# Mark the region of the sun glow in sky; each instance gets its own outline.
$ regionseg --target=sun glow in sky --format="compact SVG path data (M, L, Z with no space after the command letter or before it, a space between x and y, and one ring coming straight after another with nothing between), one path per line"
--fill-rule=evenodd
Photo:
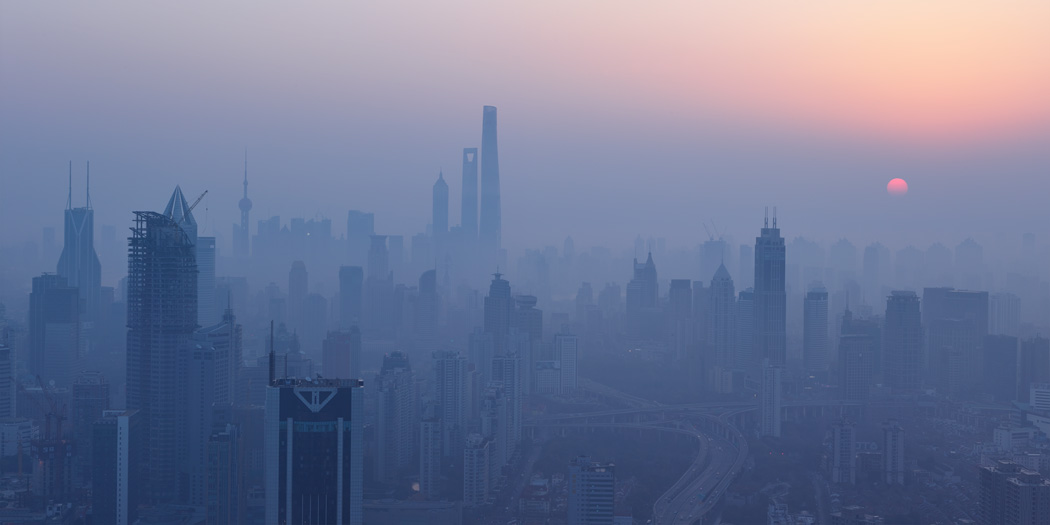
M915 184L907 203L919 213L938 203L974 203L987 196L988 176L1014 183L996 186L1001 202L1020 185L1028 190L1009 198L1031 199L1050 190L1046 177L1050 120L1050 4L1045 0L826 0L730 2L593 0L261 3L252 1L155 3L102 1L58 6L32 2L0 3L0 168L8 184L0 198L0 214L12 213L18 203L50 199L69 159L91 159L100 188L125 208L100 210L99 224L123 224L130 209L165 200L175 183L212 190L214 220L221 233L236 216L241 153L245 146L258 156L253 187L258 214L329 215L339 225L347 208L399 210L382 216L384 231L408 234L426 228L429 186L442 166L452 187L452 210L458 206L456 177L461 147L478 145L481 105L499 105L506 239L537 242L541 231L560 236L564 225L574 225L578 234L664 231L712 217L743 221L766 203L785 210L813 210L801 227L827 228L826 213L854 214L857 228L872 224L885 210L883 186L897 175ZM996 216L1003 221L1033 220L1043 205L1011 205ZM603 206L635 200L690 212L689 218L655 212L641 205L611 212ZM939 215L957 230L965 219L978 228L990 224L949 208ZM42 206L20 215L41 222L61 217ZM288 174L307 174L313 193ZM826 199L821 208L811 207L814 194ZM539 217L533 213L537 201L547 207Z

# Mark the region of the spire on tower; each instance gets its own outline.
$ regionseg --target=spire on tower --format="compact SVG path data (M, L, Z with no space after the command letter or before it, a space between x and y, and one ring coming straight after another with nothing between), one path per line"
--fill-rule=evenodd
M90 192L90 163L91 162L87 161L86 174L86 208L91 209Z

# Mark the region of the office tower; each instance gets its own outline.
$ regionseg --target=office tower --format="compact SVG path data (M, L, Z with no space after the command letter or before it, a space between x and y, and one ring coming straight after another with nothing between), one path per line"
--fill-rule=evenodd
M575 322L579 325L585 324L587 313L587 308L594 305L594 295L591 283L587 282L583 282L578 290L575 298L576 312Z
M303 313L303 304L308 293L308 273L303 261L298 260L293 262L288 275L288 291L287 306L288 328L294 332L301 330L304 317Z
M290 524L295 523L309 524L358 525L362 524L362 509L363 451L362 446L363 382L355 379L316 379L312 380L283 378L274 380L267 389L265 415L266 523Z
M816 285L807 292L804 302L803 351L804 368L809 372L822 372L828 369L830 359L828 335L828 292L822 285Z
M329 332L322 345L322 367L325 377L346 379L361 375L362 371L360 362L361 358L362 346L360 330L356 326L348 330Z
M997 402L1007 403L1016 399L1018 380L1019 351L1018 338L1004 335L988 335L983 340L982 373L981 379L984 393L993 395Z
M922 350L923 340L919 298L913 291L893 291L887 300L882 346L883 350L883 373L885 384L898 391L917 391L921 385Z
M507 401L510 439L508 443L508 450L512 455L522 435L522 423L525 393L524 386L525 374L524 369L524 360L516 354L497 356L492 359L491 381L501 382Z
M405 261L406 263L404 235L387 235L388 259L388 266L390 271L396 276L404 276L408 274L405 271Z
M127 525L136 522L138 506L145 496L141 456L145 446L147 428L139 410L106 410L93 422L92 453L92 515L95 522Z
M215 379L218 381L216 402L223 404L234 403L237 396L237 389L241 387L241 372L244 365L243 346L243 329L230 307L224 310L222 320L218 323L198 330L194 336L197 341L206 342L213 346L222 358L217 364L219 368Z
M243 457L240 448L239 426L227 423L224 428L214 432L209 436L207 444L207 464L208 468L206 492L206 502L207 524L226 523L230 524L241 523L245 520L244 491L241 475L241 467L239 463Z
M744 244L739 246L739 261L738 276L740 289L753 288L754 265L755 261L754 256L754 247Z
M1030 402L1029 391L1031 383L1045 383L1050 382L1050 339L1038 337L1021 341L1018 363L1017 401L1024 403Z
M593 462L586 456L579 456L570 461L568 479L568 504L567 523L571 525L612 524L614 520L615 478L615 468L614 464Z
M303 303L303 318L300 333L300 339L302 348L305 353L315 359L321 358L322 344L328 330L328 323L329 305L328 301L322 294L312 293L306 296Z
M188 204L180 187L178 185L171 196L163 214L177 224L191 240L196 253L197 277L197 307L198 325L207 325L217 321L217 317L215 297L215 261L216 253L214 237L198 237L198 226L192 214L193 209L196 203L192 205Z
M344 330L360 324L362 316L364 281L364 272L362 266L341 266L339 272L339 286L340 302L339 306L340 322L340 328Z
M666 318L670 346L670 350L676 360L682 361L690 357L694 341L694 315L692 282L688 279L672 279L670 284Z
M856 457L855 453L856 441L856 428L853 422L844 419L833 425L832 436L831 479L831 483L856 484Z
M83 351L83 338L79 292L78 288L69 285L64 277L50 274L32 278L32 290L30 296L29 329L29 372L42 378L45 382L54 381L57 386L67 387L73 382Z
M364 304L362 314L362 329L363 333L372 337L379 335L387 335L393 328L393 277L389 269L389 256L386 243L387 236L381 235L372 235L368 258L367 276L364 285Z
M490 284L489 292L484 301L484 331L492 335L494 355L500 355L504 353L507 346L507 340L512 322L512 317L514 313L514 301L511 295L511 287L507 280L502 279L502 274L496 272Z
M57 265L57 274L65 279L69 286L79 289L80 299L84 304L84 314L93 318L100 304L101 274L101 267L94 245L94 213L90 199L90 173L88 169L85 207L79 208L72 208L71 165L70 163L70 186L64 220L64 236L63 247Z
M193 341L181 350L184 354L181 365L185 369L179 373L185 383L185 396L178 401L183 412L180 417L181 446L184 450L179 464L185 485L179 500L195 506L205 506L207 502L208 441L214 429L214 408L229 405L228 367L229 363L229 345L218 347L198 333Z
M235 258L242 261L248 259L250 252L250 223L249 216L253 203L248 197L247 164L247 153L245 152L243 189L243 195L238 204L240 212L240 223L234 225L233 244L233 253Z
M925 288L923 297L922 319L927 328L926 337L928 352L928 364L935 373L936 383L943 393L954 394L972 391L980 385L982 371L982 343L988 332L989 300L987 292L975 292L941 288Z
M443 174L439 171L439 177L433 186L432 195L432 229L434 238L440 242L448 232L449 226L449 188L443 178Z
M376 478L387 485L396 483L399 473L409 467L415 453L414 433L419 420L416 408L416 393L414 376L411 369L408 356L402 352L394 352L384 356L381 372L377 377L376 434L377 451L376 458Z
M468 239L473 240L477 239L478 233L478 148L464 148L462 162L461 215L460 219L461 227Z
M579 342L576 335L560 334L555 336L554 342L555 356L559 363L560 374L560 392L566 394L574 392L577 388L578 381L577 372L578 352Z
M487 504L492 486L490 461L491 449L493 445L492 439L475 433L466 437L464 450L463 495L464 505L468 507L478 507Z
M2 313L0 313L0 421L16 417L16 409L15 405L16 393L15 372L14 365L15 361L11 347L4 343L4 329L2 317Z
M198 325L207 326L219 320L219 310L215 295L216 289L216 272L215 268L216 258L216 237L197 237L198 291Z
M102 416L103 412L110 409L110 391L109 384L100 371L86 371L78 375L72 384L72 415L73 437L78 449L76 460L77 477L82 480L90 480L93 447L92 443L94 422Z
M713 276L717 271L718 267L724 265L727 260L731 259L733 254L729 252L729 245L723 238L713 239L713 238L703 242L700 248L700 277L705 278L708 276Z
M889 485L895 484L904 485L904 444L905 432L897 420L888 420L882 424L883 436L883 481Z
M422 273L418 282L418 292L413 309L412 327L414 332L413 339L413 344L418 355L425 355L435 350L438 344L438 317L440 313L441 304L437 286L437 270L429 270Z
M442 423L439 417L439 407L433 404L427 404L422 411L422 419L420 423L420 443L419 492L426 499L437 499L441 492L441 466L443 455Z
M753 370L760 361L755 353L754 320L754 294L753 289L749 288L739 292L736 304L735 333L735 353L734 360L736 368L740 370Z
M768 225L768 217L759 237L756 237L754 261L754 334L755 342L753 351L757 359L770 359L770 365L779 366L786 364L786 303L785 280L785 246L774 214L772 228Z
M1020 331L1020 319L1021 299L1012 293L993 293L989 297L989 334L996 335L1018 336Z
M979 474L980 489L978 503L978 521L983 524L1040 524L1050 522L1050 482L1039 473L1006 460L999 460L996 464L980 467Z
M656 323L660 313L656 312L659 301L659 293L656 267L650 251L644 264L639 264L636 258L633 264L633 278L626 286L626 300L627 332L630 337L639 338L654 338L658 335L656 331Z
M484 106L483 113L482 145L481 152L481 184L479 237L482 247L492 254L501 249L501 207L500 184L497 138L497 108L492 106Z
M151 212L135 212L136 218L129 244L129 267L127 285L127 409L139 410L144 422L147 446L141 459L148 468L146 475L152 501L159 503L174 501L177 495L179 466L178 451L183 429L178 420L186 382L179 380L178 360L197 327L197 274L194 245L190 236L171 217Z
M724 381L718 380L728 375L731 369L738 366L734 352L734 343L735 339L734 326L736 315L736 301L734 283L724 264L720 264L712 277L708 294L706 317L706 339L715 372L714 372L716 391L725 391L716 385L724 385Z
M496 355L495 350L495 339L493 335L482 328L477 328L469 335L468 344L468 357L470 362L479 373L479 381L483 384L487 384L491 377L491 359Z
M349 255L349 259L353 265L363 266L365 263L370 244L370 237L375 234L374 227L374 214L355 210L348 211L347 228L347 237Z
M442 422L443 453L448 456L461 447L466 433L466 426L470 411L470 389L467 360L456 352L448 351L434 352L434 398L438 405L438 417Z
M480 395L480 434L492 441L489 452L490 480L498 480L501 475L502 467L507 464L510 458L510 452L511 430L508 409L508 401L500 382L490 382Z
M876 341L870 334L858 333L842 333L839 340L839 353L840 389L842 398L846 400L859 401L868 399L870 388L873 382Z
M761 366L760 409L760 433L764 436L780 437L781 432L782 382L782 367L772 365L768 359L764 359Z

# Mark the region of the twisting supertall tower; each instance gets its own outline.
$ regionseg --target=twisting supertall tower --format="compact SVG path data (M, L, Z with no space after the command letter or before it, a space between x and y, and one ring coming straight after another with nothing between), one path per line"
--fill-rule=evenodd
M490 252L498 251L501 247L501 206L497 130L497 108L493 106L484 106L483 115L481 172L481 191L480 228L479 237L482 248Z

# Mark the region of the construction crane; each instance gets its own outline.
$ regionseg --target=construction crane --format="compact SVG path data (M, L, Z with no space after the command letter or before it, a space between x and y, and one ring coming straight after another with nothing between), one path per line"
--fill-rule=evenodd
M195 201L189 208L189 211L191 211L195 208L208 192L208 190L205 190Z

